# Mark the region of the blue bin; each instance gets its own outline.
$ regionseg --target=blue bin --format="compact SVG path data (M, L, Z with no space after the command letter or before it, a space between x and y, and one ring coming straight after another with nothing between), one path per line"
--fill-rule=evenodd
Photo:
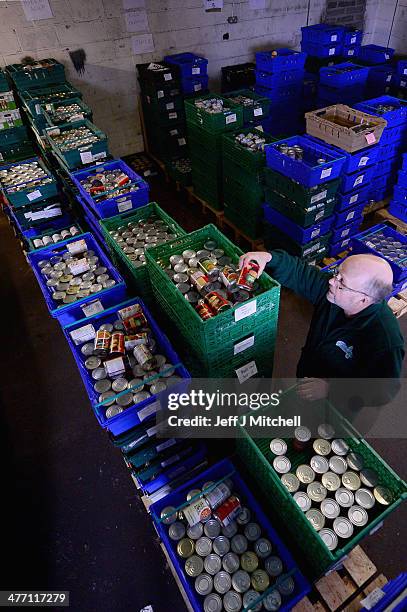
M407 124L403 124L395 127L386 127L383 132L380 141L380 145L394 144L398 142L401 143L405 143L407 136Z
M404 143L399 141L400 142L394 142L389 144L381 145L380 148L379 158L383 160L387 160L392 158L396 156L400 156L404 149L405 148Z
M48 309L53 317L58 319L61 325L65 325L83 317L82 307L96 300L100 301L103 307L109 307L113 303L124 299L126 288L124 281L100 247L94 238L90 233L86 233L37 252L28 253L28 259L31 266L36 277L46 302ZM47 260L56 255L60 255L67 252L67 244L74 242L80 239L84 239L89 249L93 250L100 260L103 266L107 268L110 276L117 282L114 286L88 296L71 304L57 306L59 305L52 297L52 289L46 285L46 279L41 273L38 264L41 260Z
M300 244L304 244L320 236L322 236L329 232L334 221L334 217L330 216L319 223L307 228L303 228L278 211L267 204L263 205L264 217L269 224L276 227L298 243Z
M342 41L345 46L360 46L362 42L363 36L363 31L358 29L349 29L345 28Z
M345 32L343 26L336 26L325 24L314 24L316 25L306 26L301 28L302 36L302 42L308 43L315 43L322 46L325 45L329 45L332 43L343 43L344 36ZM350 42L345 44L351 44Z
M350 62L344 62L331 67L322 67L319 72L320 76L320 84L336 88L359 84L360 85L364 85L367 79L369 72L369 67L359 66Z
M340 174L346 158L344 154L339 154L326 147L301 136L293 136L293 137L265 146L267 165L271 168L297 181L307 187L312 187L337 178ZM293 159L281 153L277 147L284 141L290 148L294 145L300 145L303 149L303 160L299 160ZM317 164L317 160L322 157L327 160L324 164Z
M8 164L2 164L0 169L6 170L22 163L30 163L36 161L39 165L47 174L51 181L50 183L39 186L29 186L29 182L26 189L22 189L17 192L10 192L7 186L2 186L1 190L6 198L14 208L35 204L43 201L58 195L58 187L55 179L45 164L37 157L29 159L23 161L25 162L20 162Z
M90 167L85 170L78 171L71 174L72 181L79 191L81 197L85 200L96 216L102 219L117 215L128 210L135 209L145 205L149 202L149 185L125 163L121 159ZM114 196L97 204L90 194L81 186L81 181L101 171L102 170L121 170L130 177L132 183L140 188L136 191L122 195Z
M181 79L182 89L185 94L194 94L200 92L202 93L208 90L209 77L206 75L201 76L189 77Z
M367 81L369 87L380 87L390 86L392 83L393 77L395 73L395 70L393 66L386 64L380 64L382 65L370 66L369 69L369 73Z
M403 94L405 95L407 87L407 76L405 75L398 75L396 74L393 79L393 87L397 89L397 88L401 89Z
M363 210L365 206L365 201L355 207L348 209L344 211L335 213L334 229L337 229L352 222L360 221L361 222L363 218Z
M407 77L407 60L399 60L397 64L397 74L402 77L404 76Z
M329 246L328 253L328 257L334 257L346 250L349 249L351 238L349 237L350 238L341 239L340 241L336 242L331 242Z
M281 48L274 51L260 52L256 52L256 66L257 70L271 73L282 72L287 72L285 71L304 69L306 54L287 48ZM276 56L272 54L276 52Z
M403 572L396 578L390 581L385 585L380 587L380 590L385 594L371 606L362 608L360 612L367 612L368 609L371 612L384 612L391 609L394 612L405 612L407 609L407 596L405 592L407 588L407 573Z
M352 239L352 249L355 254L362 253L370 253L386 259L390 265L393 271L393 282L397 283L403 280L407 277L407 268L394 262L382 255L380 251L376 250L373 244L368 240L379 232L393 240L396 240L403 244L403 246L406 250L406 257L404 260L404 264L407 259L407 237L388 226L384 224L379 224L363 232L355 238Z
M89 230L97 240L107 255L111 258L111 255L107 245L106 244L105 237L103 233L100 225L99 220L95 215L93 211L87 204L80 196L76 196L77 201L81 207L83 212L84 220L89 227Z
M148 322L153 335L156 341L159 354L163 354L173 366L177 366L175 370L175 375L180 377L180 382L170 387L172 393L181 393L187 391L190 375L186 368L181 364L178 355L174 350L167 337L161 330L152 316L149 310L140 298L132 298L120 303L119 299L114 306L92 316L78 320L73 323L64 325L63 330L76 362L94 412L99 424L116 436L132 428L155 415L160 405L160 399L165 399L166 393L152 395L145 400L127 408L121 413L109 419L105 414L107 406L103 406L99 400L99 395L94 389L94 381L84 364L86 357L80 352L80 345L75 345L70 335L73 331L88 324L99 326L104 323L112 323L117 320L117 310L135 303L140 304ZM155 373L155 379L159 379L160 375Z
M407 203L404 203L406 202L395 199L393 199L390 203L389 209L388 209L391 214L396 217L407 223Z
M298 569L292 556L281 539L257 500L229 459L224 459L155 503L150 506L151 515L158 534L165 547L188 598L194 612L203 612L203 599L194 588L194 579L189 578L184 571L184 563L177 553L177 543L169 538L167 526L163 524L160 518L161 512L165 507L172 506L179 509L187 505L186 496L191 489L201 488L204 483L210 481L216 484L228 478L232 480L234 486L233 490L245 506L250 509L253 519L260 525L263 535L271 541L274 551L280 558L284 565L284 576L287 574L291 575L295 583L295 590L289 598L283 600L280 612L289 612L310 590L310 585Z
M342 176L342 180L340 185L340 189L341 193L345 194L351 192L358 189L363 186L367 185L373 177L375 172L375 166L371 166L350 174L346 174Z
M359 229L361 223L360 218L353 221L351 220L348 224L333 230L332 236L332 240L331 238L332 243L337 243L343 241L343 240L351 237L357 233Z
M399 156L392 157L394 158L380 160L377 164L375 168L375 177L384 175L388 176L392 176L396 177L396 176L401 164L401 161Z
M359 59L369 64L380 64L389 61L393 57L394 53L394 49L373 44L367 45L362 45L359 50L358 60Z
M390 128L401 125L405 125L407 122L407 102L395 97L386 95L361 102L355 108L372 115L381 117L387 121L387 125L385 131ZM377 111L377 108L381 105L391 105L395 110L385 112Z
M293 70L285 72L277 72L273 73L259 70L255 70L256 85L262 86L271 89L284 87L291 84L302 84L304 75L304 71L302 70Z
M354 207L358 205L363 203L367 203L369 198L369 194L370 186L366 185L360 189L352 191L346 194L337 193L337 202L335 208L335 212L339 213L346 210L352 206Z
M361 45L346 45L344 44L342 48L342 56L347 59L352 59L357 57L359 52L360 46Z
M332 43L328 45L321 45L316 43L306 42L301 42L301 50L307 54L315 57L326 58L338 56L342 55L342 43Z
M402 187L407 188L407 170L405 169L406 165L406 164L405 160L403 164L403 168L398 174L398 179L397 183L399 187Z
M270 88L263 85L257 84L255 86L255 92L260 95L268 98L274 103L283 105L285 112L292 110L284 105L287 103L292 104L294 99L301 95L303 86L301 81L296 83L291 83L281 87Z
M339 103L349 105L353 105L364 98L364 85L357 84L355 85L351 85L344 87L329 87L321 84L318 88L318 98L320 109L330 105Z
M164 62L178 66L180 75L183 78L202 76L207 75L208 60L205 58L188 52L187 52L164 56Z
M407 205L407 187L402 187L398 185L395 185L394 190L394 199L406 205Z

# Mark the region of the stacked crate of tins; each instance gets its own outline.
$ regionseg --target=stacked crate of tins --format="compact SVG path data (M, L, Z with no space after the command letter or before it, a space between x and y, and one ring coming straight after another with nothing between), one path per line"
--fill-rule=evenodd
M394 187L393 197L390 204L389 211L390 213L407 223L407 154L403 154L403 163L401 169L398 174L398 178L397 183Z
M261 235L263 213L262 208L264 201L264 190L263 171L266 161L264 149L265 145L273 141L273 137L258 129L246 129L223 134L223 188L224 210L225 217L237 227L244 234L252 238L256 238Z
M249 127L262 126L264 120L266 120L269 115L271 102L269 98L257 94L249 89L243 89L225 94L225 99L230 99L235 103L243 107L243 119L245 127Z
M263 123L264 129L272 135L294 134L300 130L300 120L302 108L302 102L301 97L303 85L304 69L306 54L284 48L275 50L256 53L256 84L255 89L256 93L270 99L269 119Z
M334 220L333 214L339 182L339 178L345 159L344 155L328 147L323 143L312 141L306 137L297 136L265 146L267 165L264 171L265 183L265 200L264 213L265 219L264 228L266 244L270 248L281 248L310 262L317 262L326 255L331 237L331 230Z
M374 175L371 185L369 197L375 201L379 201L387 197L392 193L393 187L397 179L397 173L402 163L402 153L406 150L407 142L407 102L391 96L383 96L373 99L367 100L354 107L372 115L381 117L387 121L387 125L382 134L379 145L379 153Z
M232 101L221 96L208 94L208 95L194 99L185 100L185 108L187 121L188 137L192 171L192 184L196 195L204 200L216 209L220 210L223 206L222 187L222 134L235 129L243 125L243 108Z
M19 109L17 107L13 92L11 89L6 73L0 67L0 161L16 161L27 157L34 153L26 129L23 125Z
M187 153L186 126L185 122L184 99L181 89L179 69L177 65L162 62L158 63L137 64L141 94L141 100L148 143L148 150L161 159L177 157L185 157Z
M407 98L407 60L399 60L397 64L396 73L393 80L392 89L393 95L400 98L405 99Z
M240 274L236 272L241 251L211 224L173 241L146 249L147 267L154 296L174 333L180 351L186 358L186 365L196 377L237 378L241 382L252 376L271 377L272 371L279 305L279 285L264 273L256 280L256 265L244 268Z
M395 67L390 63L394 53L394 49L373 44L361 46L355 61L359 64L369 67L369 71L365 93L365 98L371 98L387 94L391 94L395 81Z
M369 71L368 67L359 66L350 62L346 62L330 67L321 67L320 74L317 103L317 108L323 108L335 103L342 103L351 105L364 99L364 92Z

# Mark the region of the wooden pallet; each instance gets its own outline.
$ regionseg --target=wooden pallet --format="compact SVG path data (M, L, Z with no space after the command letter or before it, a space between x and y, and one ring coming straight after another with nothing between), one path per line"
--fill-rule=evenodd
M234 225L234 224L224 216L223 221L223 225L231 229L233 233L233 238L234 242L240 246L245 246L247 243L249 246L251 251L262 251L266 250L263 239L261 238L253 238L246 235L241 229Z
M389 212L387 208L383 208L375 213L374 219L376 223L386 223L404 235L407 235L407 223L395 217Z
M341 569L329 573L314 584L312 592L304 598L293 608L292 612L312 612L316 610L320 612L326 611L337 612L355 612L361 609L361 601L371 592L387 583L387 578L378 572L376 567L360 546L356 546L345 559Z
M345 257L349 254L349 250L346 250L333 257L329 257L323 258L323 259L320 266L321 268L324 267L331 265Z
M363 216L366 216L375 212L382 209L386 208L389 204L390 198L386 198L386 199L368 204L363 210Z
M188 202L200 206L203 214L205 215L209 213L215 216L215 222L219 229L223 229L224 215L224 211L216 209L207 202L195 194L192 186L186 186L185 189L187 193Z

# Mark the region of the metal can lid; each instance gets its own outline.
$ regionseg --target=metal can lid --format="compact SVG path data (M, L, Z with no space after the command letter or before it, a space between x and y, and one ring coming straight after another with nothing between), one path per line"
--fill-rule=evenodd
M311 500L307 494L303 492L299 491L295 493L293 497L300 509L304 512L308 511L311 507Z
M215 590L219 593L224 594L229 591L232 585L231 575L226 571L220 570L214 577L214 586Z
M204 562L204 568L207 573L211 575L213 575L217 574L220 570L222 566L222 562L220 556L214 553L211 553L205 557Z
M283 456L276 456L273 461L273 466L276 472L282 474L289 472L291 468L291 463L289 459L287 457Z
M329 519L333 519L340 515L340 507L337 501L330 498L326 498L321 502L320 507L322 513L325 517Z
M333 528L336 534L341 538L346 539L351 537L354 531L353 526L349 519L342 516L338 516L333 523Z
M352 491L355 491L360 488L361 484L361 480L356 472L348 471L342 475L342 483L344 487Z
M177 518L176 508L172 506L167 506L161 510L160 516L162 523L166 525L170 525L176 522Z
M283 565L282 561L279 556L274 555L270 555L265 561L265 569L268 574L273 577L280 576L283 571Z
M296 475L300 482L304 484L308 484L314 481L315 477L315 473L313 469L308 465L304 464L302 464L297 468L296 473Z
M258 556L259 557L263 559L267 558L271 553L272 551L272 545L269 539L263 537L258 539L255 543L254 547L255 551Z
M276 612L281 606L282 601L281 596L278 590L275 589L269 593L263 600L263 605L264 609L268 612Z
M122 377L119 377L112 382L112 388L116 393L120 393L128 388L128 380Z
M239 558L236 553L232 552L228 552L223 558L222 561L222 565L224 570L231 574L235 572L239 568L240 564Z
M169 532L168 531L169 536L172 540L177 541L181 540L185 535L186 529L184 524L178 521L177 521L170 525Z
M85 343L87 344L83 344L81 348L81 353L85 356L89 357L93 355L94 347L94 343Z
M231 538L237 533L238 529L238 527L236 521L231 521L227 526L223 526L221 530L223 536L225 536L229 538Z
M331 529L327 528L324 528L319 531L319 534L325 544L329 550L335 550L338 544L338 538L335 532Z
M223 600L223 605L226 612L240 612L242 604L242 599L240 594L235 591L231 590L224 595Z
M242 554L247 550L248 546L248 542L245 536L241 534L237 534L232 538L231 543L231 551L237 554Z
M256 554L252 551L247 551L242 554L240 560L241 568L245 571L250 573L257 569L259 564L259 560Z
M204 566L202 558L196 555L192 555L192 556L185 560L185 571L189 577L195 577L201 574Z
M366 509L370 509L374 506L375 502L375 498L373 493L369 489L361 488L356 491L355 496L355 500L358 505Z
M341 438L337 438L337 439L332 440L331 444L332 452L340 456L346 456L349 451L349 447L345 440Z
M193 541L191 539L187 538L182 538L178 543L177 548L177 552L179 556L186 559L187 558L193 555L195 546Z
M187 537L194 540L198 540L203 534L203 526L200 522L196 524L196 525L188 527L187 532Z
M305 515L306 517L309 521L316 531L318 531L324 527L325 523L325 516L318 510L312 508L312 509L308 510Z
M322 475L322 483L328 491L336 491L341 485L341 481L338 475L331 471L329 471Z
M99 402L104 402L102 406L111 406L115 403L116 399L116 395L113 391L109 390L110 391L103 392L99 397ZM108 401L105 400L110 400Z
M201 595L207 595L212 592L213 584L213 580L211 576L202 572L195 580L195 590Z
M197 499L201 494L201 490L199 489L191 489L187 494L186 499L187 501L191 501L191 499L195 498Z
M310 466L313 470L314 472L318 474L322 474L328 471L329 467L328 460L324 457L320 455L316 455L311 458L310 462Z
M211 239L208 239L204 244L204 249L205 249L211 252L212 251L218 247L218 245L216 241Z
M252 612L260 612L262 608L262 602L255 604L255 603L260 597L259 593L254 590L248 590L243 596L243 604L244 608L248 609Z
M104 379L97 380L97 381L94 385L94 389L97 393L101 394L106 392L110 390L111 388L111 383L108 379L104 378Z
M237 570L232 576L232 583L233 589L239 593L243 593L250 588L250 577L247 571L241 570Z
M252 573L251 578L251 583L254 589L259 592L263 592L268 588L270 584L270 580L269 576L265 571L261 569L257 569Z
M364 485L368 487L373 488L377 485L379 479L378 476L377 472L369 468L363 468L360 472L360 482Z
M196 256L196 252L195 251L191 249L187 249L182 252L182 258L186 260L197 257Z
M326 456L330 454L331 450L331 445L329 441L325 439L321 438L319 438L314 441L313 446L314 451L319 455L324 456Z
M90 356L85 362L85 367L89 370L93 370L101 366L101 360L99 357L95 356Z
M222 557L229 552L230 548L230 540L226 536L220 535L213 540L213 549L215 553Z
M220 522L216 519L210 519L205 523L204 527L204 531L205 535L211 539L214 539L219 536L221 528L221 526Z
M366 510L362 507L357 505L353 505L353 506L349 508L348 513L349 520L357 527L361 527L367 524L368 520L368 514Z
M343 487L340 487L335 493L335 498L338 503L341 507L348 508L353 505L354 501L354 494L349 490Z
M222 603L221 597L218 594L214 593L209 593L205 598L203 604L203 608L204 612L221 612L223 608Z
M308 427L304 426L300 426L294 429L294 438L300 442L304 443L308 442L311 438L312 434L311 435L311 431Z
M296 475L291 473L286 473L281 476L281 481L282 483L290 493L294 493L298 490L300 486L300 482Z
M134 403L133 398L133 394L129 392L117 397L116 402L119 406L124 407L122 408L127 407Z
M251 518L251 514L250 510L246 507L242 507L236 519L236 523L239 525L245 525L249 523Z
M381 486L376 486L373 491L374 496L376 500L376 501L382 505L390 505L393 501L393 495L391 491L387 487Z
M196 540L195 549L197 554L202 557L205 557L211 553L212 547L212 541L207 537L204 536Z
M260 537L261 533L261 527L257 524L259 523L251 522L246 525L244 530L244 534L248 541L253 542L254 542Z
M107 409L105 414L106 418L110 419L111 418L118 415L119 413L123 412L123 409L120 407L116 405L113 405L108 408Z
M354 452L350 452L346 457L346 460L350 469L352 470L359 471L363 469L364 464L364 460L362 456L358 453Z
M318 432L318 436L326 440L330 440L330 439L334 438L335 432L335 431L332 425L328 423L324 423L319 425L317 430Z
M321 502L326 498L327 494L327 490L319 481L314 481L307 486L307 494L310 499L315 502Z
M285 454L287 450L287 445L285 441L281 439L276 438L270 441L270 449L273 454L278 456L282 455L286 455Z

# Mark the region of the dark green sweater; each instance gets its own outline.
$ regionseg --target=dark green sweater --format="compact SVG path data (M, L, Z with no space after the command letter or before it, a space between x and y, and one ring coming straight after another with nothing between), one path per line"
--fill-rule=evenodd
M272 259L267 267L273 277L282 285L309 300L315 307L307 338L297 368L297 377L338 378L399 378L404 356L404 340L397 320L385 301L370 306L352 318L346 317L343 310L336 305L329 302L326 297L330 275L281 250L274 250L272 254Z

